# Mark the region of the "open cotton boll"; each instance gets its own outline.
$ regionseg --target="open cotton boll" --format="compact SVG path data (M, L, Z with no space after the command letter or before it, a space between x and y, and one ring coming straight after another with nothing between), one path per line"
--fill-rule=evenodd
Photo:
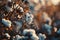
M21 35L16 35L16 39L14 40L20 40L27 39L29 37L19 36Z
M29 32L32 36L31 37L32 40L38 40L39 38L36 34L34 29L25 29L23 32L24 36L25 35Z
M10 35L7 33L5 33L6 37L10 38Z
M35 30L33 29L24 29L23 34L26 35L29 31L32 35L34 33L35 35Z
M6 26L11 27L11 23L12 24L10 20L2 19L2 23Z
M39 38L34 32L31 37L32 40L39 40Z
M46 36L47 35L43 34L44 38L46 38Z
M19 15L16 17L21 18L23 17Z
M39 40L45 40L46 36L45 34L39 33L38 37L39 35Z
M55 26L54 28L54 32L57 32L57 28Z
M32 14L26 13L26 22L29 24L31 24L33 20L34 16Z
M24 12L23 8L21 6L20 8L21 12Z
M16 35L16 40L19 40L21 37L18 35Z

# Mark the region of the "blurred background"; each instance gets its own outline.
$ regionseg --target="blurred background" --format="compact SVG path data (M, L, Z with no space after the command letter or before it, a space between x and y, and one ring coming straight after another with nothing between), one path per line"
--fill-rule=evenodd
M0 40L60 40L60 0L0 0Z

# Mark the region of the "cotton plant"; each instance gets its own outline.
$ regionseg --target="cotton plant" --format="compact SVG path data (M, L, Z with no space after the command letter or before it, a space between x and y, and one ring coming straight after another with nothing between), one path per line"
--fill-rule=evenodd
M10 27L11 27L12 23L10 20L2 19L2 22L5 26Z
M23 35L27 35L25 34L30 33L31 36L32 34L31 39L32 40L38 40L39 39L37 35L36 34L35 30L33 29L26 29L23 31Z
M23 17L19 15L17 16L19 19Z
M21 12L25 12L24 11L23 7L20 7Z
M29 32L31 32L31 34L35 33L35 30L33 29L24 29L23 34L24 35L25 35Z

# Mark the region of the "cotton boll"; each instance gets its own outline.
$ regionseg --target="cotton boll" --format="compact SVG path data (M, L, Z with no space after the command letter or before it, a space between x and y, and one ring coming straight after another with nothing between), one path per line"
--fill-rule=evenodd
M23 8L21 6L20 8L21 12L24 12Z
M29 31L32 35L34 33L35 35L35 30L33 29L24 29L23 34L26 35Z
M33 33L31 37L32 40L39 40L39 37L37 35Z
M45 34L39 33L38 37L39 35L39 40L45 40L46 36Z
M29 29L30 32L35 33L35 30L33 29Z
M31 24L33 20L33 18L34 18L32 14L26 13L26 22L29 24Z
M24 36L25 35L29 32L32 36L31 37L32 40L38 40L39 39L37 35L36 34L34 29L25 29L23 32Z
M18 35L16 35L16 40L19 40L21 37Z
M29 38L28 37L17 35L16 34L16 39L14 40L21 40Z
M57 32L57 28L55 26L54 28L54 32Z
M24 35L28 34L26 33L29 32L27 29L24 29L23 34Z
M10 20L2 19L2 23L6 26L11 27L11 23L12 24Z
M6 37L10 38L10 35L7 33L5 33Z
M46 36L47 35L43 34L44 38L46 38Z

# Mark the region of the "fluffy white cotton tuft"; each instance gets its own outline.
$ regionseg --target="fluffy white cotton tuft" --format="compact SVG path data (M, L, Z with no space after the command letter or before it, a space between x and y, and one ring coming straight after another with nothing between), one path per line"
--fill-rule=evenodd
M24 36L25 35L29 32L32 36L31 37L32 40L38 40L39 38L36 34L34 29L25 29L23 32Z
M12 24L10 20L2 19L2 23L7 26L10 27L11 27L11 23Z
M10 35L7 33L5 33L6 37L10 38Z
M39 40L45 40L46 39L46 35L45 34L39 33L38 37L39 35Z
M23 34L26 35L29 31L32 35L34 33L35 35L35 30L33 29L24 29Z
M34 16L32 14L26 13L26 22L29 24L31 24L33 20Z
M21 40L29 38L28 37L17 35L16 34L16 39L14 40Z

